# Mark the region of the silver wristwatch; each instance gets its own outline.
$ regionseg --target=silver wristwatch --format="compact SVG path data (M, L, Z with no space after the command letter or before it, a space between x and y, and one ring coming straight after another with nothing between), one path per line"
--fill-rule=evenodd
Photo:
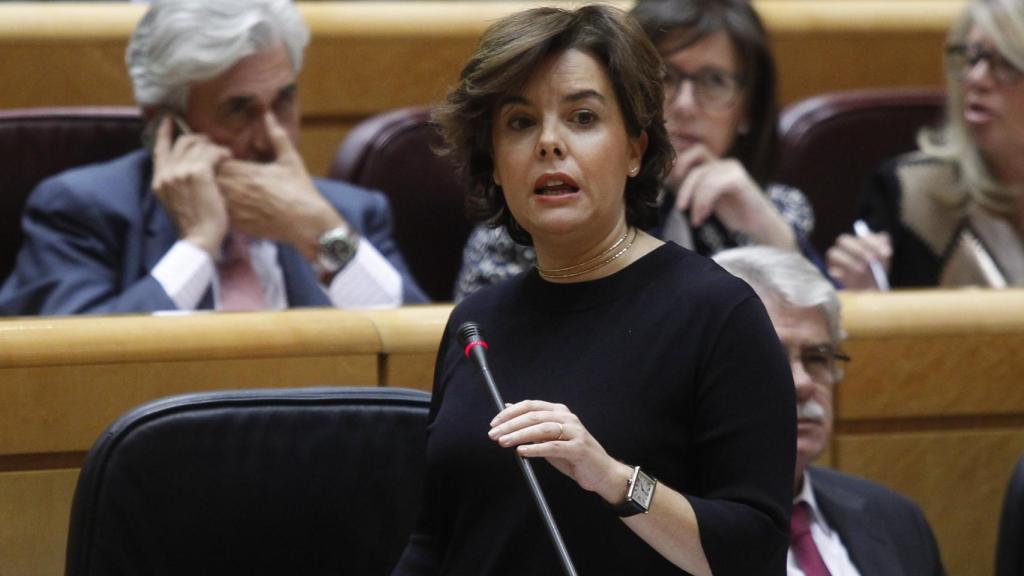
M616 512L623 518L642 513L646 514L649 510L655 489L657 485L657 480L642 471L640 466L635 466L628 482L625 502L614 507Z
M354 229L347 225L342 225L327 231L320 237L316 265L317 272L323 275L333 275L345 267L354 257L358 249L360 236Z

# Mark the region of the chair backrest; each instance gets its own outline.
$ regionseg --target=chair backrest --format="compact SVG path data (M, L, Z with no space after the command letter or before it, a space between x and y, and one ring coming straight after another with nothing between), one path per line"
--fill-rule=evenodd
M780 115L779 181L797 187L807 194L815 211L816 223L811 242L823 254L840 233L850 231L858 210L858 201L869 177L883 160L916 149L916 135L919 129L940 122L944 106L943 91L926 88L899 88L863 90L829 93L790 104Z
M387 575L402 552L414 520L421 484L429 393L397 388L324 388L229 391L178 396L150 402L123 415L104 432L91 449L79 477L72 507L66 566L67 576L219 574Z
M996 576L1024 576L1024 455L1022 455L1011 475L1004 498L998 535L996 555Z
M391 203L394 227L393 236L413 275L425 292L435 301L451 301L456 277L461 264L462 251L472 225L464 214L464 186L452 161L438 156L434 151L443 141L430 119L430 107L403 108L374 116L355 126L340 145L328 174L330 178L342 180L381 191L387 195Z
M22 240L20 218L27 197L41 180L70 168L114 158L141 146L142 119L138 109L127 107L83 107L79 108L45 108L0 110L0 179L0 283L10 273Z

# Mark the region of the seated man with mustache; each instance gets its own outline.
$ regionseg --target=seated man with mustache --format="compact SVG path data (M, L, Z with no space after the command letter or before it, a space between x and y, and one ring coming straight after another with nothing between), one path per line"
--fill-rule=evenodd
M934 536L920 508L908 499L876 483L836 471L809 465L828 446L833 420L832 394L843 373L836 360L849 360L838 348L844 336L840 324L840 303L834 288L813 265L796 253L769 247L749 247L723 251L713 259L729 272L747 282L762 300L791 362L797 402L798 433L790 548L787 565L788 576L849 575L943 575L944 571Z

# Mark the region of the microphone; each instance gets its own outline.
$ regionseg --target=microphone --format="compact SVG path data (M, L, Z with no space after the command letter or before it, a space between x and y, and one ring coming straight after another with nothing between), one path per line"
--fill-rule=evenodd
M524 457L516 455L516 459L525 478L559 556L564 572L570 576L576 576L576 571L543 493L534 473L531 463ZM465 322L459 327L457 332L460 343L464 346L464 352L466 356L474 361L483 380L489 391L498 411L504 410L505 406L489 368L486 357L487 344L481 337L479 327L474 322Z

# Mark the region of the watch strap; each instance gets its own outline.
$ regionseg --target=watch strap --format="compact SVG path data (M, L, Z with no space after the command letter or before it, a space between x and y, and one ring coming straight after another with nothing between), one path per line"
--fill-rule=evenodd
M627 498L625 501L617 505L613 505L612 508L620 518L625 518L647 512L647 510L635 501Z

